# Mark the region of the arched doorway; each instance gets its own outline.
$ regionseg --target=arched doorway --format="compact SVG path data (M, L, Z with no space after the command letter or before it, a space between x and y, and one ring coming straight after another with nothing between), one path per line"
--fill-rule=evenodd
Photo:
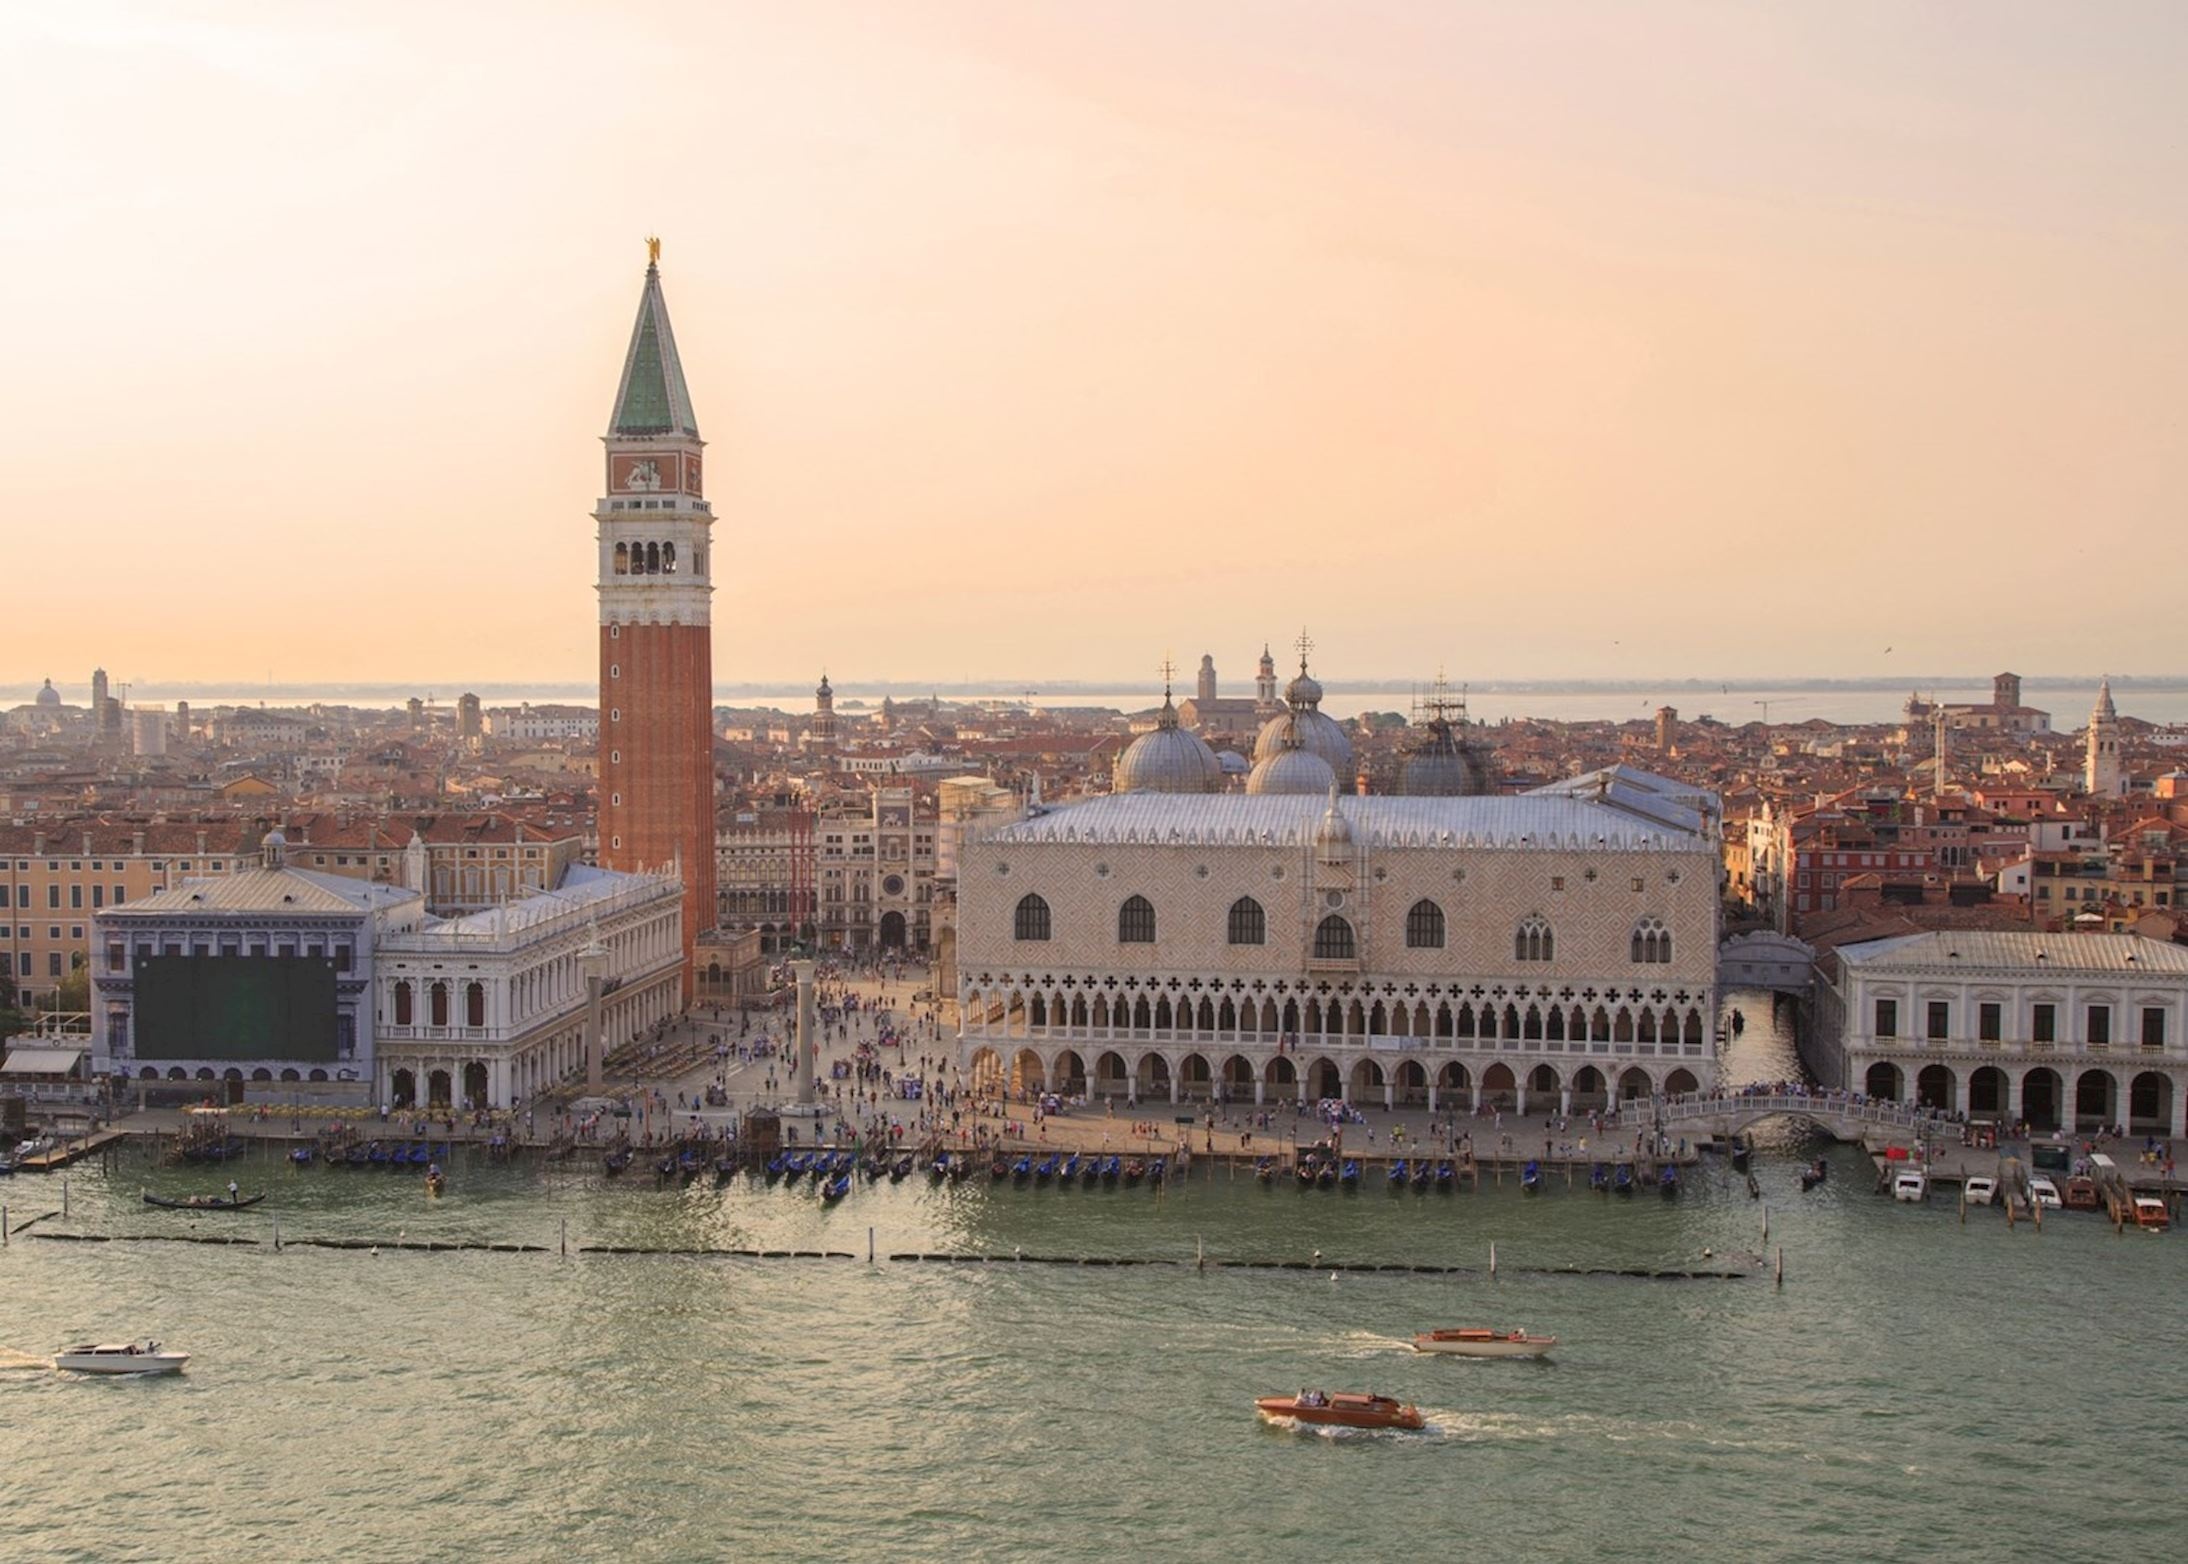
M1953 1071L1945 1065L1935 1063L1921 1068L1916 1077L1916 1102L1918 1106L1950 1112L1956 1107L1954 1100L1956 1082Z
M1396 1078L1397 1100L1401 1106L1424 1106L1427 1100L1427 1074L1424 1066L1417 1060L1405 1060L1399 1067Z
M1226 1092L1233 1101L1250 1100L1253 1092L1254 1076L1251 1062L1242 1055L1234 1054L1225 1059L1222 1068L1222 1080Z
M1378 1104L1382 1102L1386 1078L1380 1064L1373 1059L1359 1059L1350 1072L1348 1099L1357 1104Z
M2083 1071L2076 1082L2074 1122L2077 1129L2095 1129L2116 1123L2116 1083L2108 1070L2092 1069Z
M396 1069L391 1076L391 1100L393 1107L400 1110L415 1107L417 1102L416 1077L410 1069Z
M2173 1111L2172 1081L2162 1073L2145 1071L2135 1076L2129 1086L2128 1127L2131 1133L2169 1135L2172 1129Z
M1150 1052L1140 1057L1136 1069L1137 1093L1140 1097L1168 1099L1170 1093L1171 1071L1168 1059L1160 1053Z
M2039 1067L2029 1071L2022 1080L2022 1117L2033 1129L2049 1132L2059 1129L2062 1097L2062 1083L2057 1072L2047 1067Z
M1667 1095L1675 1096L1694 1093L1698 1090L1698 1082L1695 1076L1683 1067L1673 1070L1666 1079L1664 1088Z
M282 1069L279 1078L282 1082L299 1082L301 1078L300 1073L292 1067Z
M1440 1098L1447 1104L1469 1100L1472 1086L1471 1075L1466 1066L1455 1061L1443 1066L1439 1073L1437 1085Z
M1187 1054L1180 1062L1179 1077L1182 1099L1203 1100L1211 1096L1212 1072L1210 1064L1204 1055L1196 1052Z
M452 1105L452 1081L450 1071L443 1069L435 1069L430 1072L427 1079L428 1107L436 1109L446 1109Z
M474 1060L466 1063L463 1068L463 1094L467 1102L474 1107L488 1106L490 1087L490 1072L486 1062Z
M1572 1103L1576 1110L1602 1109L1608 1106L1607 1084L1601 1071L1592 1064L1577 1070L1572 1079Z
M267 1067L261 1066L253 1069L250 1077L253 1082L260 1083L270 1083L273 1079L272 1071Z
M993 1048L982 1047L974 1052L969 1062L968 1070L971 1087L977 1095L992 1096L1000 1091L1002 1084L1002 1071L1000 1057Z
M1127 1068L1123 1057L1117 1051L1105 1051L1096 1060L1095 1091L1097 1095L1110 1096L1121 1096L1127 1093Z
M1309 1069L1309 1094L1316 1100L1334 1100L1342 1097L1342 1079L1336 1064L1325 1058L1318 1058Z
M1051 1077L1052 1087L1069 1095L1084 1096L1088 1087L1084 1059L1076 1051L1067 1049L1058 1054Z
M1871 1100L1898 1102L1902 1093L1902 1072L1897 1065L1889 1061L1877 1061L1869 1066L1864 1077L1864 1091Z
M902 912L891 910L883 914L879 923L879 936L881 945L887 949L903 949L906 943L906 922Z
M1502 1062L1491 1064L1483 1073L1481 1085L1483 1102L1500 1107L1511 1106L1516 1099L1517 1081L1510 1066Z
M1266 1095L1276 1101L1296 1101L1298 1097L1298 1080L1296 1068L1289 1056L1279 1056L1269 1061L1264 1071Z
M1627 1101L1652 1097L1654 1093L1654 1085L1647 1072L1637 1067L1629 1067L1619 1076L1618 1091L1621 1099Z
M1027 1095L1048 1090L1047 1070L1039 1054L1030 1048L1019 1050L1013 1059L1011 1085L1014 1094Z
M1556 1069L1546 1064L1538 1064L1528 1073L1527 1088L1530 1093L1539 1093L1552 1100L1552 1105L1561 1088Z
M1969 1077L1968 1092L1970 1116L1996 1119L2004 1114L2007 1098L2008 1083L2004 1072L1995 1066L1982 1066Z

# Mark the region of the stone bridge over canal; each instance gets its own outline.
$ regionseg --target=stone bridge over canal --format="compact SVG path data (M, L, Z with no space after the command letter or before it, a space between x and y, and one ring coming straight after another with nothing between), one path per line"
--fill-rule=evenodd
M1807 1093L1778 1093L1749 1095L1688 1095L1625 1103L1621 1123L1633 1126L1661 1127L1667 1131L1702 1129L1724 1138L1736 1135L1771 1117L1792 1117L1806 1120L1841 1141L1861 1142L1875 1133L1886 1139L1909 1144L1941 1132L1957 1132L1957 1126L1937 1118L1929 1109L1895 1102L1869 1099L1856 1101L1839 1094Z

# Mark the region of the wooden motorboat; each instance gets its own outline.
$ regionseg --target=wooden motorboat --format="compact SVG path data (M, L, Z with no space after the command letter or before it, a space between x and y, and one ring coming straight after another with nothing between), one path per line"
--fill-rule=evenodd
M1826 1162L1819 1157L1800 1173L1800 1186L1803 1191L1809 1191L1826 1181L1828 1170Z
M1425 1427L1425 1419L1416 1406L1374 1393L1309 1391L1290 1397L1257 1397L1256 1411L1265 1419L1316 1425L1374 1429L1420 1430Z
M443 1194L446 1186L445 1176L437 1165L430 1165L425 1176L425 1190L429 1197L437 1198Z
M2133 1216L2138 1227L2153 1231L2163 1231L2169 1226L2169 1216L2166 1203L2156 1196L2136 1195L2133 1199Z
M1455 1328L1419 1333L1413 1339L1415 1352L1483 1358L1543 1358L1559 1339L1553 1335L1533 1335L1523 1330L1499 1332L1483 1328Z
M610 1151L603 1156L603 1173L608 1176L616 1176L627 1170L633 1159L633 1153L628 1147Z
M192 1195L177 1200L145 1192L143 1196L144 1204L158 1208L191 1211L229 1211L246 1209L262 1202L267 1197L264 1192L252 1195L223 1196L213 1195Z
M156 1339L138 1343L85 1345L69 1349L56 1355L55 1364L57 1368L84 1373L114 1375L152 1375L179 1372L188 1361L191 1354L164 1349Z

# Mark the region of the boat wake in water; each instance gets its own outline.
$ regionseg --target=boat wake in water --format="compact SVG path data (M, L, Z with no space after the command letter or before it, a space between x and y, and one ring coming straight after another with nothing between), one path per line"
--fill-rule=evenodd
M55 1367L52 1357L25 1353L6 1348L0 1348L0 1371L10 1371L50 1370Z

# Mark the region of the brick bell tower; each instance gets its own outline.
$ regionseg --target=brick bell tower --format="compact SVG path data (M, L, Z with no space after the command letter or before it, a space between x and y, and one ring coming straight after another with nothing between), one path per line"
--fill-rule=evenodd
M648 239L649 263L606 443L606 494L597 505L600 682L598 859L616 871L679 867L684 885L685 999L692 997L692 954L696 938L716 925L710 599L711 512L702 485L702 446L670 324L658 270L659 240Z

